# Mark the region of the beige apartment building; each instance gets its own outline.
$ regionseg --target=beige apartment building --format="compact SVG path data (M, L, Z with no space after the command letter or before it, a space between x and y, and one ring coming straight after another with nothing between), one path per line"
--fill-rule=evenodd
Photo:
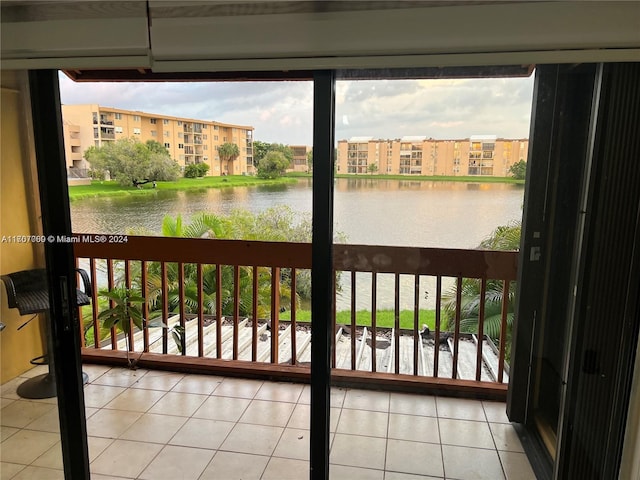
M196 163L206 163L210 165L208 175L239 175L253 173L253 135L254 127L157 114L106 107L95 104L84 104L80 105L63 105L62 110L67 167L70 176L82 176L90 167L84 156L84 152L91 146L98 146L123 138L135 138L142 142L154 140L164 145L171 157L178 162L181 167ZM239 147L240 156L233 161L227 162L220 159L216 148L227 142L234 143Z
M289 171L300 172L309 172L308 159L308 154L312 149L312 147L303 145L290 145L290 147L293 152L293 159L292 164Z
M520 160L527 161L528 139L505 139L490 135L479 135L464 139L438 140L421 136L407 136L393 140L375 139L371 137L356 137L338 142L337 157L337 173L358 174L386 174L444 176L494 176L503 177L510 176L509 170L512 165Z

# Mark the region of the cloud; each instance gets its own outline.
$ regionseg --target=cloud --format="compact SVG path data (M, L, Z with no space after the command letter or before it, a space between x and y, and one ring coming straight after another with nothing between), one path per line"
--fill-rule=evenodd
M336 119L336 138L341 139L353 136L372 136L378 138L397 138L406 135L423 135L436 138L461 138L476 134L494 134L504 137L527 137L529 130L533 78L498 79L378 80L338 81L336 87ZM61 73L60 78L61 100L65 104L91 103L140 111L255 126L255 138L263 141L293 144L312 144L313 86L311 82L176 82L133 83L129 82L76 83Z

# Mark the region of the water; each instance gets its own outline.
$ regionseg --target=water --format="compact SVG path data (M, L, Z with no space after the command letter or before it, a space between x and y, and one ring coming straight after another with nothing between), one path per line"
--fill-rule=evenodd
M335 185L334 229L345 233L348 243L357 244L456 248L473 249L497 227L521 219L524 189L521 185L477 183L439 182L421 182L406 180L337 179ZM227 214L237 207L257 213L275 205L284 204L303 214L311 214L312 206L311 179L302 179L295 184L274 186L240 187L187 192L157 191L149 195L88 199L72 202L71 209L73 231L77 233L101 233L126 234L131 227L140 227L155 233L160 231L163 217L168 214L174 216L181 214L186 222L195 212L206 211L218 214ZM378 279L378 308L393 308L393 275L381 275ZM358 273L357 309L371 309L370 275ZM420 308L433 308L435 285L434 278L422 278ZM401 308L413 308L413 277L401 276ZM338 309L349 309L350 295L347 275L342 275L343 288L337 303ZM425 299L425 292L432 293ZM445 281L445 289L451 284Z

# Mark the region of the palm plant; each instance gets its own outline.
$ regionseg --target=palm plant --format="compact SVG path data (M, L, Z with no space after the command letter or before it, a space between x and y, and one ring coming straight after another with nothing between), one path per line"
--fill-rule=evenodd
M157 327L168 328L179 350L182 351L182 346L184 342L184 329L181 325L176 325L170 328L158 318L148 320L143 317L141 307L145 302L145 298L140 295L136 289L124 287L116 287L109 290L104 289L99 291L99 296L114 306L104 310L98 315L98 320L102 322L101 330L108 331L115 327L124 334L126 344L127 366L132 369L135 368L136 364L139 359L132 360L130 357L130 351L129 336L132 326L142 331L146 325L147 328L155 328Z
M124 287L117 287L110 290L101 290L99 293L100 297L105 298L112 302L113 306L101 312L98 316L98 320L102 321L103 328L110 329L114 327L124 333L126 341L127 366L130 368L135 368L135 362L131 361L129 353L130 349L129 340L129 335L132 325L142 330L144 326L144 320L142 315L141 306L144 303L145 299L132 289Z
M481 280L466 278L462 280L460 311L460 331L467 333L478 333L478 325L481 301L484 301L485 317L483 325L483 332L494 340L500 339L500 333L504 290L502 281L492 280L486 282L485 298L481 300ZM510 224L497 227L492 234L480 243L478 249L513 251L519 251L521 226L521 222L515 222ZM443 308L445 315L445 328L451 331L454 327L456 307L456 287L454 286L443 295ZM506 300L507 310L506 322L507 326L506 338L509 344L514 315L516 282L509 282L509 295Z

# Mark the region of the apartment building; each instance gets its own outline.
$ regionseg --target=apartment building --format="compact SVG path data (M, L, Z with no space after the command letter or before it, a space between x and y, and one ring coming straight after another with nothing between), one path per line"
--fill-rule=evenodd
M253 173L253 127L164 115L106 107L95 104L84 104L80 105L63 105L62 109L67 168L71 176L75 172L88 170L89 165L84 156L84 152L91 146L99 146L123 138L134 138L143 142L154 140L164 145L171 157L178 162L181 167L196 163L208 163L210 167L208 174L216 176L225 174L234 175ZM231 162L222 161L217 152L218 147L227 142L234 143L239 146L240 156Z
M311 147L303 145L290 145L290 147L293 152L293 159L290 171L299 172L305 172L309 171L308 158L308 154L312 149Z
M337 158L338 172L352 174L370 174L374 173L409 175L476 176L509 176L509 170L512 165L520 160L527 161L528 139L505 139L490 135L478 135L463 139L438 140L421 136L406 136L395 140L375 139L371 137L353 137L348 140L342 140L338 142Z

